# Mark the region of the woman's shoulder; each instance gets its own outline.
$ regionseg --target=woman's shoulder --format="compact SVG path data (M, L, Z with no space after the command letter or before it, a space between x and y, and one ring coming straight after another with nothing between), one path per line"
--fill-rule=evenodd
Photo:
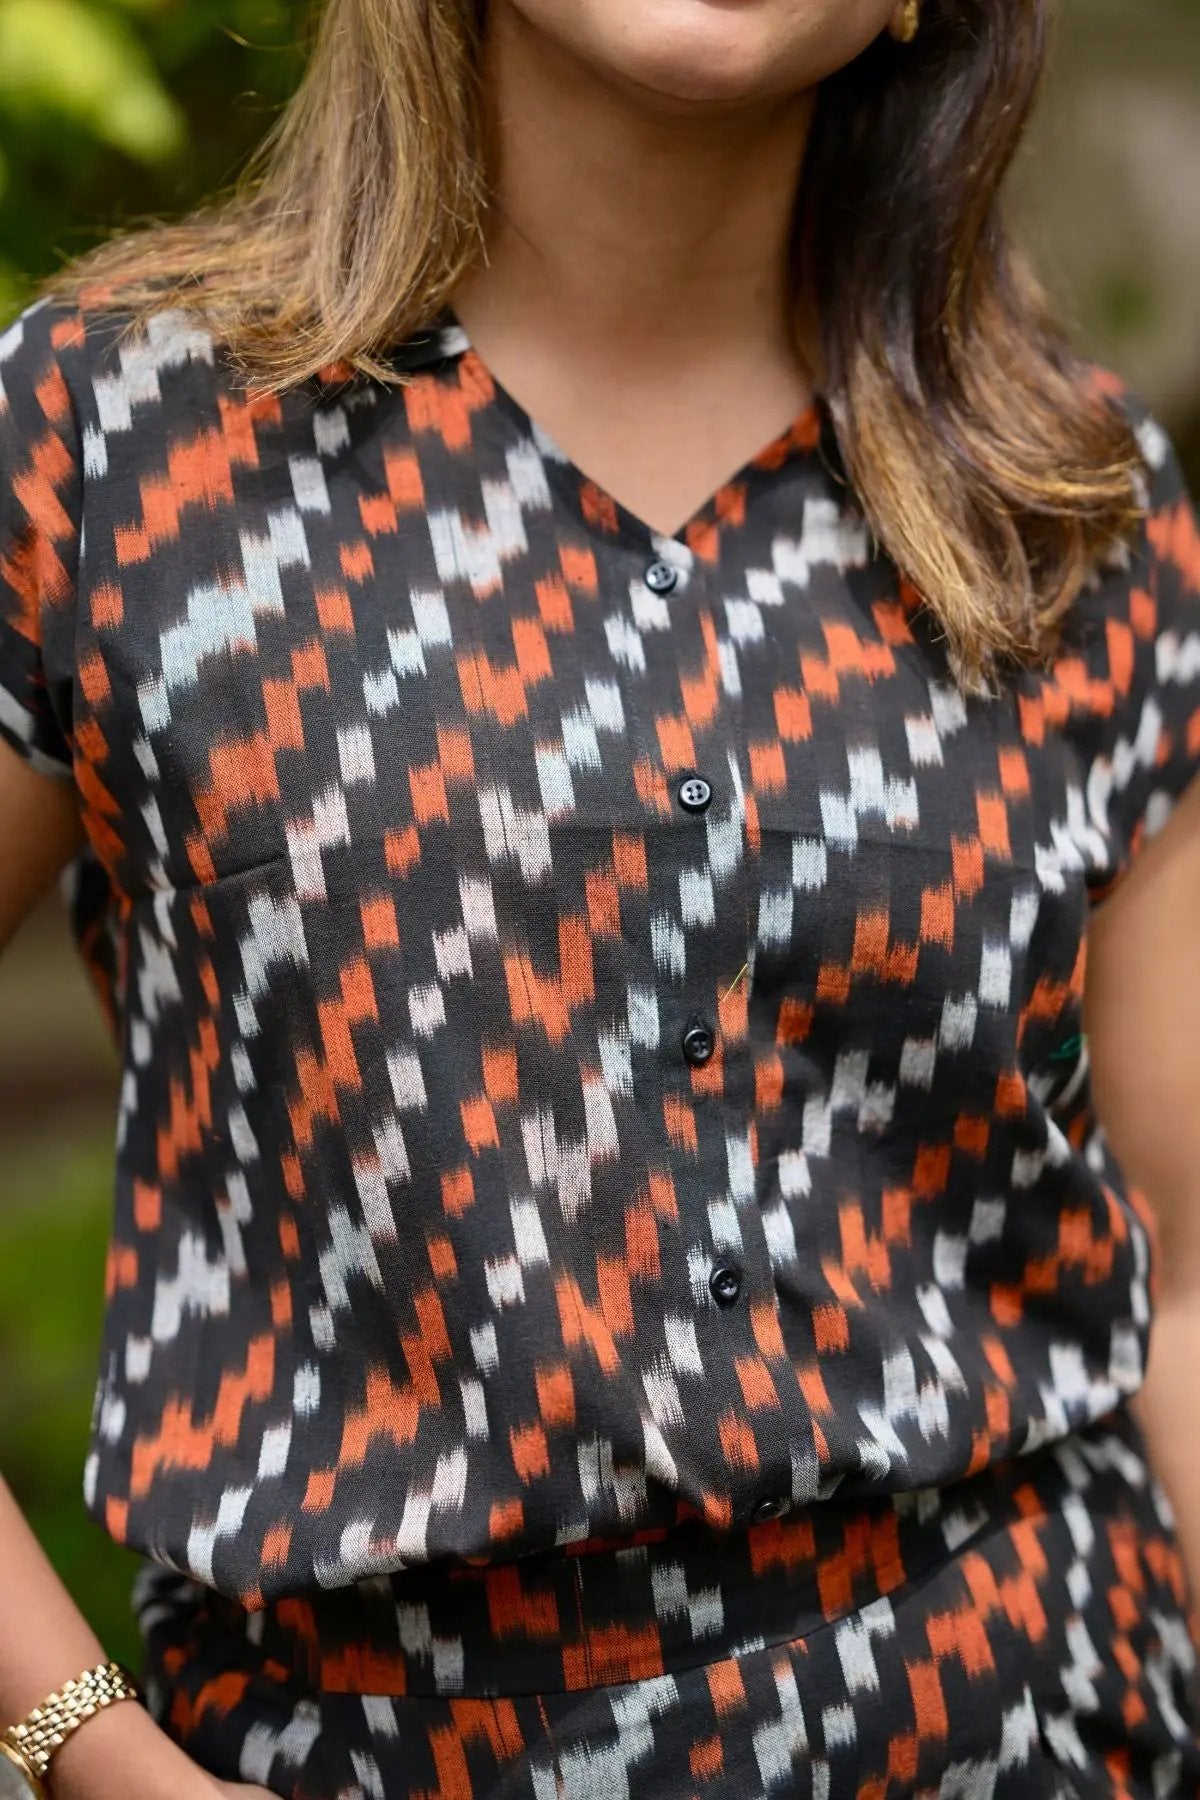
M72 408L80 431L131 430L140 414L193 403L197 377L207 388L225 384L218 344L196 311L168 303L155 310L134 309L110 294L47 294L32 300L0 334L0 418L9 413L9 429L45 414L47 401Z

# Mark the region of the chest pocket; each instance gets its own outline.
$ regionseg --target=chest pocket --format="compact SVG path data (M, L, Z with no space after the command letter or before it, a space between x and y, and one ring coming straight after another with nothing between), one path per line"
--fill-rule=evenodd
M103 779L118 820L112 837L127 890L208 885L281 860L290 863L298 897L317 901L362 879L372 888L450 854L446 833L456 788L469 787L475 775L459 672L460 637L441 592L420 586L422 534L409 546L389 545L390 574L379 550L369 579L328 581L299 558L251 581L247 544L210 547L202 562L214 574L177 597L170 585L127 603L125 628L108 651L107 676L117 708L110 708ZM216 572L222 557L239 571L236 579Z

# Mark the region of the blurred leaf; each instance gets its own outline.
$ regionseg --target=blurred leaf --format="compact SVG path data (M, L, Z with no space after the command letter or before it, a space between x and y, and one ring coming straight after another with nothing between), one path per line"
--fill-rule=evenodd
M154 162L167 158L180 148L185 134L182 115L157 78L148 55L130 28L114 14L98 11L79 0L0 0L0 103L20 117L44 108L89 126L101 140L139 160Z

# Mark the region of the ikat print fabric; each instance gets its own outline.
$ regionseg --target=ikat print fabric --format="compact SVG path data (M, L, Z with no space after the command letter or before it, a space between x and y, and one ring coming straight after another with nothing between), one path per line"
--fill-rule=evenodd
M197 1761L220 1778L258 1782L289 1800L761 1800L1177 1800L1200 1793L1194 1645L1184 1622L1185 1582L1170 1513L1126 1408L1103 1421L940 1490L821 1505L742 1534L688 1538L686 1528L635 1544L485 1563L448 1577L431 1566L246 1610L203 1584L148 1563L136 1583L151 1710Z
M937 1489L1085 1430L1139 1386L1152 1308L1152 1231L1145 1198L1123 1177L1092 1106L1081 1010L1088 921L1200 767L1200 537L1169 440L1131 398L1146 465L1147 523L1080 598L1068 647L988 700L963 694L920 601L870 540L820 404L762 450L669 539L654 533L572 464L492 377L453 319L399 350L403 388L329 378L279 398L246 394L196 322L165 312L132 337L106 316L41 304L0 337L0 728L38 768L75 783L90 840L72 889L78 942L113 1022L123 1062L107 1316L85 1487L87 1506L112 1535L247 1607L432 1562L463 1564L693 1528L758 1539L825 1506Z

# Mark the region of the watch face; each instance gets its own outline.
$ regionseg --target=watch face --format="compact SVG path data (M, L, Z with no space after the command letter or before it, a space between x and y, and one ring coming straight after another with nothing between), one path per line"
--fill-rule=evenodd
M3 1742L0 1742L0 1800L42 1800L43 1790L23 1768Z

